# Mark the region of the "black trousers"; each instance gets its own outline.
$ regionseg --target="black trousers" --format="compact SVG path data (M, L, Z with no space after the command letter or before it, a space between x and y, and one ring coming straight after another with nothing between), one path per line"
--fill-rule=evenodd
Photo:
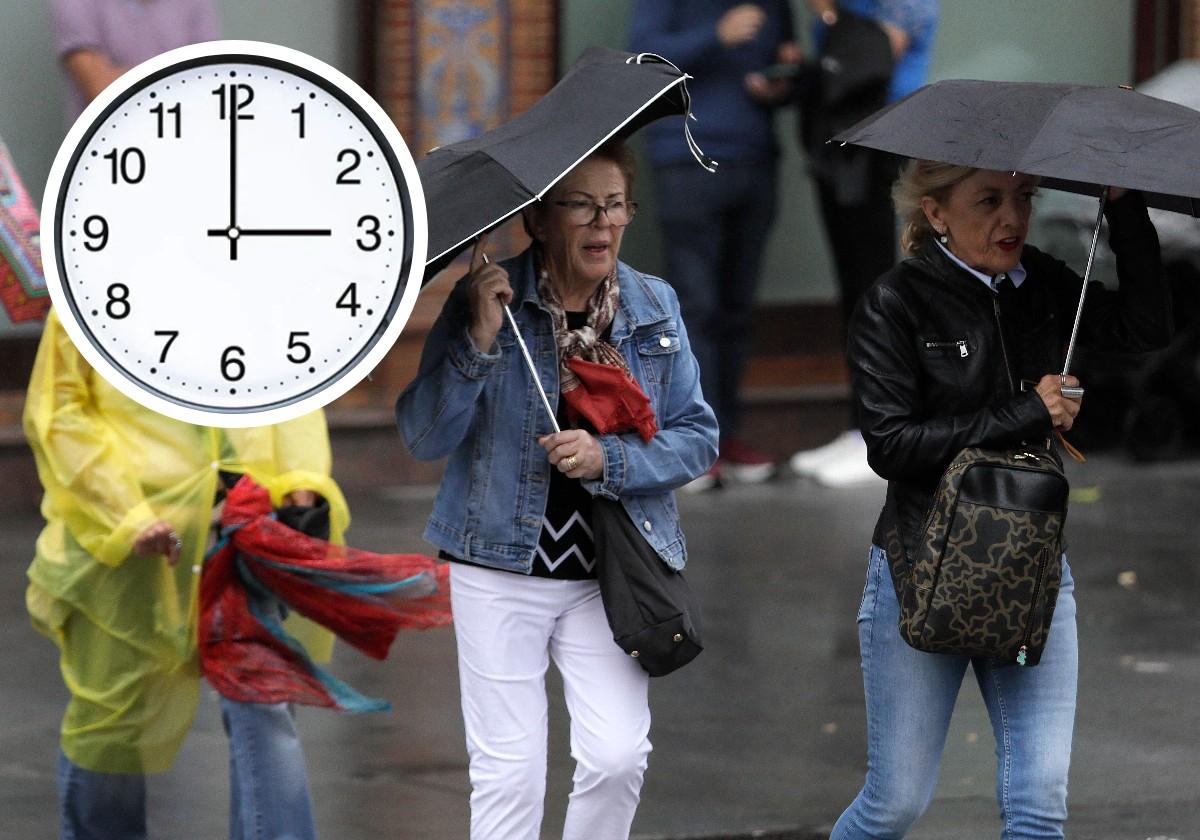
M723 164L718 175L711 174L690 161L683 165L665 166L655 171L659 215L662 226L666 279L676 290L693 352L699 365L704 398L714 409L723 439L737 436L741 410L739 389L749 349L753 305L766 241L776 210L776 166L774 161L746 164Z
M889 156L871 153L872 157L866 171L866 183L860 199L850 204L840 201L838 186L821 177L815 178L820 209L834 263L836 279L839 290L839 309L841 318L843 346L850 317L860 297L877 279L895 264L897 257L896 219L890 193L899 165ZM853 401L851 402L848 428L857 428L858 424Z

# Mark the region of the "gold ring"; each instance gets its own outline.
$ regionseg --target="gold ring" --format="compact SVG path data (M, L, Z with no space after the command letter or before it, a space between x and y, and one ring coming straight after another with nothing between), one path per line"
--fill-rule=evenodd
M568 472L575 470L578 466L578 460L576 456L572 455L565 459L564 463L566 464Z

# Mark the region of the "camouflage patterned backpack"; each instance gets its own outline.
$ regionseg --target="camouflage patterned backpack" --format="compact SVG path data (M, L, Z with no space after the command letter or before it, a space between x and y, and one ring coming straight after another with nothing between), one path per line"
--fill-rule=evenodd
M1051 446L1025 445L1008 450L962 449L943 474L929 510L919 544L915 547L910 573L901 583L900 632L907 643L923 651L984 656L1028 666L1037 665L1049 632L1061 577L1062 532L1067 510L1068 485L1059 456Z

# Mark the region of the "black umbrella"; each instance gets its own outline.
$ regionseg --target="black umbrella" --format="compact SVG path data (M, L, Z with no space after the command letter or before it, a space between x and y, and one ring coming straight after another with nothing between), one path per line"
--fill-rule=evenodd
M1149 205L1200 217L1200 168L1196 162L1200 144L1200 111L1123 88L1060 84L949 80L929 85L876 113L832 139L904 156L1001 171L1022 172L1041 176L1043 186L1101 197L1072 338L1066 354L1063 375L1069 371L1109 186L1143 191Z
M474 237L492 228L542 196L573 167L611 137L628 134L657 119L669 115L690 115L690 98L685 84L689 76L661 57L596 47L588 49L547 94L520 116L477 137L434 149L417 163L428 210L429 242L426 281L440 270ZM697 148L685 121L685 139L697 159L711 171L716 165Z
M833 141L864 146L912 158L935 160L985 169L1016 171L1041 176L1046 187L1097 196L1104 186L1141 190L1150 206L1200 216L1200 168L1195 163L1200 144L1200 111L1123 88L1060 84L949 80L928 85L836 136Z

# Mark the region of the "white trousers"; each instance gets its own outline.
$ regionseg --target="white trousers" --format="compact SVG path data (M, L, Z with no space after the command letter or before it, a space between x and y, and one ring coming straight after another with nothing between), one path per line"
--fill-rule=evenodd
M637 806L649 749L648 675L612 641L596 581L548 580L454 563L451 568L451 593L457 645L462 706L470 764L472 840L538 840L542 820L547 768L547 698L544 677L551 657L562 675L570 721L570 746L576 766L563 834L564 840L627 840Z

